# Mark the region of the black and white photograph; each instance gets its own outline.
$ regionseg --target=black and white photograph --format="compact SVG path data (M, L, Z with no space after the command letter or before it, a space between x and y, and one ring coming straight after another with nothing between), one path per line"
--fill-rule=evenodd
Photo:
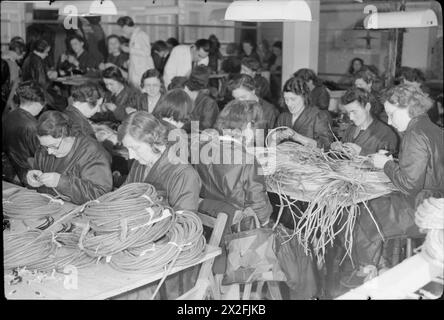
M147 308L156 307L168 318L217 319L226 317L278 319L277 312L297 312L295 304L311 300L314 308L324 300L442 300L444 288L444 175L443 18L441 2L431 0L38 0L34 1L1 1L1 98L2 124L3 300L15 300L155 300ZM161 306L161 300L175 301Z

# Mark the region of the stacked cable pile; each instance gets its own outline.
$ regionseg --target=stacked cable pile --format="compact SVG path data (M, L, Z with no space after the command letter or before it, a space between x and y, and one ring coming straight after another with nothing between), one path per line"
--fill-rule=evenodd
M191 212L185 211L180 211L176 213L174 225L173 223L172 227L164 237L158 241L150 243L142 247L134 248L130 248L111 258L110 265L117 270L125 272L150 273L150 274L165 271L167 266L188 266L192 265L201 258L204 253L205 245L205 239L202 234L203 230L201 221L197 215Z
M415 214L415 222L422 231L427 233L425 241L422 247L422 254L430 261L434 264L444 269L444 198L439 199L431 197L424 200L422 204L419 205Z
M80 251L77 245L80 235L75 233L59 233L55 234L35 229L27 231L23 233L12 233L4 235L4 266L5 270L10 270L18 268L24 268L44 272L49 272L53 270L62 271L66 265L73 265L79 268L85 267L94 263L95 259L86 255L84 252Z
M354 225L360 210L358 203L363 203L379 230L379 228L366 204L367 200L382 196L396 190L386 175L380 170L375 170L368 162L366 157L346 155L334 151L324 152L317 148L312 148L291 142L285 142L275 147L275 152L268 152L276 157L275 161L268 161L273 166L262 169L266 176L267 189L279 195L281 204L281 209L278 216L278 222L283 211L284 206L288 207L294 221L295 228L288 240L296 236L305 249L305 253L309 254L311 246L321 264L324 260L324 256L328 244L332 245L335 237L341 232L345 232L345 238L346 254L351 255ZM297 201L309 202L307 209L302 212L295 205Z
M159 197L154 187L151 185L143 183L132 183L124 186L95 200L88 203L83 210L83 215L88 219L89 224L85 226L84 231L80 239L79 247L91 256L97 257L110 256L129 248L137 248L153 242L164 236L172 226L174 219L174 211L163 203L162 197Z
M66 211L63 200L55 198L46 194L37 193L37 192L24 189L14 193L2 201L3 205L3 211L6 216L12 219L24 220L31 219L42 219L62 213Z
M76 208L66 216L81 212L87 221L70 232L53 232L54 226L44 231L36 229L21 233L4 234L5 253L4 260L5 269L24 268L40 271L62 270L67 264L82 268L99 262L101 257L106 257L106 262L118 270L127 272L150 273L165 271L165 277L173 266L190 266L201 258L205 250L202 223L196 214L186 211L176 212L166 205L153 186L145 183L132 183Z

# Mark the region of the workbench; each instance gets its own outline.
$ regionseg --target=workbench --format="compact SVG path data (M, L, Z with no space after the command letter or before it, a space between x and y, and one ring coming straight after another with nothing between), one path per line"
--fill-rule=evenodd
M41 282L37 281L35 275L31 281L23 276L23 281L16 284L11 284L11 271L5 271L4 278L4 282L5 298L11 299L105 299L114 297L132 290L155 282L159 280L164 276L164 272L150 275L119 272L103 261L104 257L100 262L92 266L81 269L77 269L77 277L71 268L66 269L66 274L57 273L52 276L44 277ZM201 264L206 261L210 260L221 254L221 249L218 247L207 245L205 255L194 264L184 267L173 267L170 274L177 273L185 269ZM22 187L2 181L2 190Z

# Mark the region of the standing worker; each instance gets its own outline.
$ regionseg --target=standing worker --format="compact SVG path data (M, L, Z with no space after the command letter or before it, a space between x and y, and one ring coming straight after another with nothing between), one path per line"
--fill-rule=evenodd
M129 55L130 55L128 71L128 80L136 89L140 84L142 75L146 70L154 68L154 64L151 55L151 48L150 39L148 35L138 27L136 27L132 18L127 16L118 18L117 23L122 29L125 36L130 39L129 46Z

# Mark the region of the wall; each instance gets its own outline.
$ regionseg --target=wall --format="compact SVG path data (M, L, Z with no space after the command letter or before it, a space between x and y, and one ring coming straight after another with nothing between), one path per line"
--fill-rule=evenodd
M2 51L6 48L9 41L13 36L18 36L25 37L25 7L24 3L14 2L1 2L0 6L1 16L1 41Z
M363 12L365 5L372 4L371 0L364 3L351 3L344 2L338 3L323 1L321 7L319 46L319 60L318 71L323 78L338 81L347 70L350 62L355 57L360 57L368 64L375 65L381 73L385 71L388 54L388 48L389 32L382 30L376 30L368 32L367 30L353 30L365 16ZM437 37L442 34L442 11L438 2L408 2L406 10L417 10L429 8L433 8L439 18L439 27L407 29L404 35L402 64L420 68L430 74L432 68L433 52ZM396 11L400 3L394 2L373 2L380 11ZM366 40L367 34L374 38L370 40L370 50L367 46ZM435 53L435 60L439 61Z

